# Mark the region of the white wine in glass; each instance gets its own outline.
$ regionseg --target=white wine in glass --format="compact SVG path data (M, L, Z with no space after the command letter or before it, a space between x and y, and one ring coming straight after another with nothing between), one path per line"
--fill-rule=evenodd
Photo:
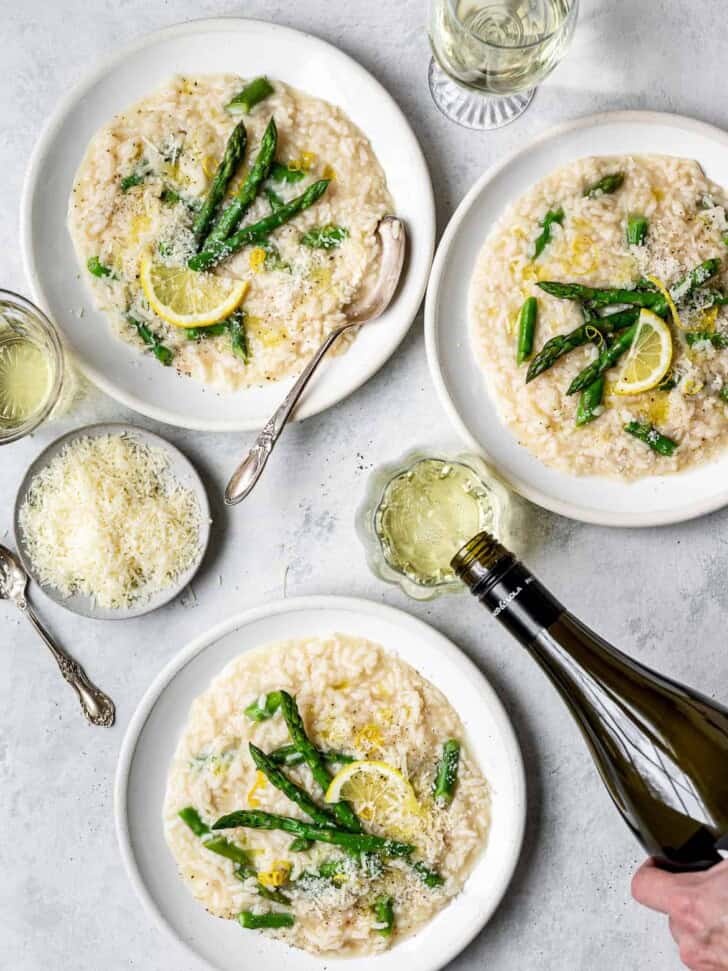
M434 56L429 71L430 90L437 106L447 117L466 127L484 130L499 128L520 116L530 103L536 87L562 60L572 37L578 13L578 0L431 0L430 39Z

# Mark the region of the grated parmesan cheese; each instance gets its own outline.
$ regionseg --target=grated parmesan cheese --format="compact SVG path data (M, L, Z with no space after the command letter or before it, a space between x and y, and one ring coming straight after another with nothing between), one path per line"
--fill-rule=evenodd
M67 445L34 477L19 516L22 534L39 580L58 589L66 597L78 593L92 597L99 607L117 609L131 606L169 587L192 564L199 552L200 509L195 495L173 478L165 452L139 442L127 434L78 438Z

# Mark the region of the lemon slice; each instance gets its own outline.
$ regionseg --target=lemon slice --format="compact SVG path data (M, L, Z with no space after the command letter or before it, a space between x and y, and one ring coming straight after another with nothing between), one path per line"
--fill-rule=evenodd
M143 256L141 264L141 285L150 305L156 314L169 323L182 328L201 327L213 325L231 314L243 300L249 288L248 281L234 280L226 277L193 271L185 267L176 267L154 262L148 253Z
M385 762L361 760L343 767L333 778L325 796L326 803L334 803L344 800L350 803L353 809L363 822L372 824L385 835L402 839L412 837L421 826L422 809L410 784L398 770Z
M670 368L673 352L671 332L664 320L649 310L643 309L640 314L638 329L628 355L623 365L618 379L613 388L615 395L635 395L651 390L660 383Z

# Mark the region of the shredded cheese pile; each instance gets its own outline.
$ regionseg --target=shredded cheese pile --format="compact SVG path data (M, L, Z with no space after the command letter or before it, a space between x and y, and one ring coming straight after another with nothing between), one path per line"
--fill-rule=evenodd
M126 608L170 586L178 576L192 565L199 551L200 509L195 495L174 479L165 453L123 434L79 438L70 443L33 479L19 516L22 534L39 580L58 589L64 597L79 593L92 597L100 608Z

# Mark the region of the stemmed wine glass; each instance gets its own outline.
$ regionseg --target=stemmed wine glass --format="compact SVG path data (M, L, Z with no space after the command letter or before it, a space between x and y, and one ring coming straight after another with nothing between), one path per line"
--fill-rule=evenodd
M578 14L578 0L430 0L430 39L433 55L429 70L430 91L437 107L450 119L465 127L482 130L492 130L508 124L520 116L530 104L537 84L547 77L564 57L572 37Z

